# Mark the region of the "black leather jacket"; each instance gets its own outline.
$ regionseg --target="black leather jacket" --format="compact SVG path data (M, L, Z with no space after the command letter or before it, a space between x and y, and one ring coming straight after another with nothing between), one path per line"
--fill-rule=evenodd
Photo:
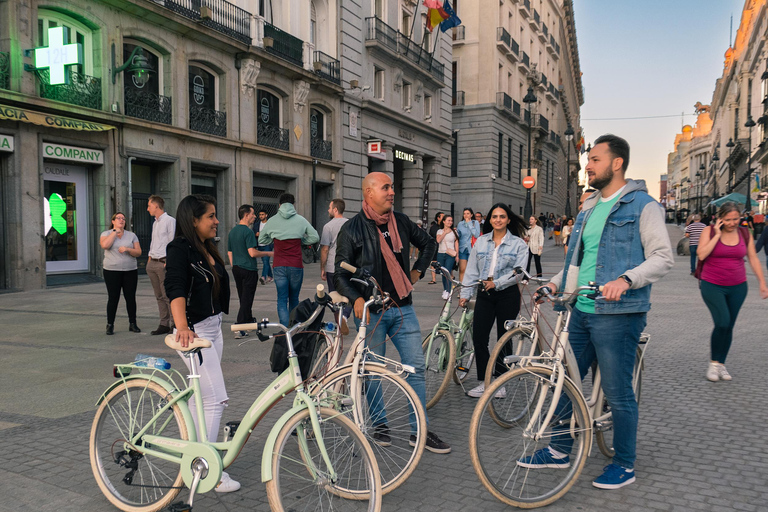
M350 282L352 274L339 266L343 262L347 262L356 267L368 269L380 285L382 281L381 254L379 231L373 220L368 219L362 211L342 226L338 236L336 249L334 283L337 291L354 303L357 298L366 298L366 291L362 285ZM394 212L398 230L403 246L401 257L406 275L410 277L410 248L412 244L420 250L419 257L412 268L420 271L422 278L436 253L438 245L435 239L400 212Z
M166 250L166 273L164 283L167 297L170 301L183 296L186 300L186 310L189 327L219 312L229 314L230 289L229 278L226 270L220 281L219 303L220 309L215 307L213 296L213 277L208 263L203 261L203 257L184 237L178 237L168 244Z

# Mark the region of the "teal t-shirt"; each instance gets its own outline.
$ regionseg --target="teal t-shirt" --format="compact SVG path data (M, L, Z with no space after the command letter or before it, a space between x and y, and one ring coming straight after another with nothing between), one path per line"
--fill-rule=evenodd
M596 266L598 251L606 220L611 210L618 200L621 194L617 192L614 197L607 201L599 200L588 219L582 231L582 259L579 271L578 286L586 286L591 281L595 281L596 273ZM581 312L595 314L595 301L580 295L577 300L576 306ZM601 285L606 283L597 283Z
M248 253L248 248L256 248L258 244L253 231L247 226L238 223L230 232L228 238L228 251L232 253L232 258L233 266L237 266L244 269L254 271L258 271L256 259L251 257Z

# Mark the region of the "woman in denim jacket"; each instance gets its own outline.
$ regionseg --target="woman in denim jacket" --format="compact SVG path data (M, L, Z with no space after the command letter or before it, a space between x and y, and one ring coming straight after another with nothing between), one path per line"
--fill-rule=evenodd
M481 290L477 294L473 327L473 339L479 385L468 392L469 396L477 398L483 395L485 378L490 356L488 345L491 331L495 320L499 339L504 333L504 322L517 317L520 307L520 290L516 285L520 278L512 274L515 267L526 267L528 259L528 245L519 237L525 232L525 226L523 220L512 212L505 204L497 203L490 210L483 228L484 235L480 236L471 251L462 283L466 287L461 290L460 306L464 306L471 297L473 288L468 287L482 280ZM497 365L494 373L505 371L502 365ZM497 392L500 397L505 395L505 389L501 389Z
M466 268L472 246L472 237L477 238L481 237L481 227L479 222L474 219L474 211L470 208L463 209L463 220L459 222L456 227L459 237L459 280L462 281Z

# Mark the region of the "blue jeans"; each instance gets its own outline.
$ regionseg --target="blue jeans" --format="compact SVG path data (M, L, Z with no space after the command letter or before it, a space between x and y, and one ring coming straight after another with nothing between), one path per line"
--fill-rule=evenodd
M423 407L426 403L425 372L425 362L422 346L421 332L418 320L412 305L407 305L398 309L394 307L382 313L371 314L368 327L367 344L373 354L383 356L386 352L386 339L388 335L399 353L402 364L410 365L415 368L415 374L407 374L407 382L415 391ZM374 425L387 423L386 411L382 402L380 384L376 381L368 381L366 389L366 398L369 404L371 418ZM416 433L416 418L412 411L409 415L412 433ZM359 329L359 321L356 317L355 321Z
M636 443L638 419L638 407L632 384L633 372L639 339L641 333L646 324L646 313L614 314L588 314L574 308L569 324L569 340L577 360L582 380L596 358L601 372L602 388L612 411L614 437L613 441L615 452L613 462L625 468L633 469L636 457ZM566 433L553 435L550 447L562 453L570 453L573 442L566 425L553 428L553 433L561 431ZM571 408L570 400L562 398L557 407L556 417L570 416Z
M261 276L265 279L269 277L273 277L273 273L270 264L270 256L261 257L262 265L262 272ZM273 251L274 245L270 244L265 246L257 246L257 250L262 251Z
M277 310L280 323L285 326L289 326L289 313L299 304L299 295L303 282L304 268L284 267L274 267L274 282L276 286L277 294Z
M446 253L437 253L437 259L438 263L444 267L451 273L455 265L455 257L451 256ZM451 282L444 276L442 276L442 281L444 288L444 290L450 293L451 289Z
M697 249L698 245L690 245L690 255L691 269L691 273L694 273L696 269L697 261Z

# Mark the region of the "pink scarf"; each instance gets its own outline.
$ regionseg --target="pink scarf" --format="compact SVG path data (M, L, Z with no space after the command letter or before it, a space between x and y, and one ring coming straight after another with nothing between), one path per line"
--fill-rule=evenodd
M413 290L410 280L399 263L392 249L390 249L382 232L378 229L381 251L391 278L400 299L407 297ZM398 231L394 214L392 210L383 215L379 214L364 201L362 206L363 212L368 219L373 220L377 226L386 224L387 226L394 251L401 253L403 248L402 242Z

